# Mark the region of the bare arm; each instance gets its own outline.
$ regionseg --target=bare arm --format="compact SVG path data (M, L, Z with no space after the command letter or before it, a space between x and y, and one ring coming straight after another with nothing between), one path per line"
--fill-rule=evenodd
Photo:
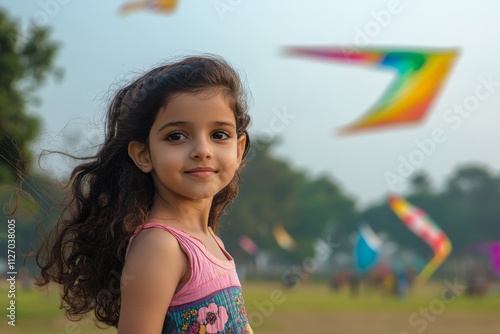
M118 334L157 334L161 332L168 307L179 282L186 272L189 263L187 257L182 251L177 241L170 233L157 229L151 229L142 232L134 239L126 260L121 283L121 307L118 328Z

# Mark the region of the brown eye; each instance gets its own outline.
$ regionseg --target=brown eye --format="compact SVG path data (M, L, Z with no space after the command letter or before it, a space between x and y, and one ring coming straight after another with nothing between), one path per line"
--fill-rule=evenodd
M230 138L229 134L224 131L216 131L211 135L212 139L219 140L224 140Z
M186 137L183 133L179 132L173 132L175 133L170 133L166 138L167 141L171 141L173 142L182 140L186 139Z

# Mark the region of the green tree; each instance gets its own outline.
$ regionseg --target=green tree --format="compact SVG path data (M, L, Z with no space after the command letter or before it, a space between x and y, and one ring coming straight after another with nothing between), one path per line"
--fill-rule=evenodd
M243 235L248 235L263 249L274 258L283 261L297 263L314 254L313 244L317 238L323 239L327 238L328 229L334 227L338 230L348 230L353 226L352 222L356 216L354 201L346 197L338 185L326 175L315 178L307 176L305 172L292 168L287 161L273 156L272 147L278 142L274 141L267 142L257 139L252 142L253 151L249 155L249 161L242 176L239 195L229 214L226 218L229 222L222 224L223 228L229 224L231 226L221 232L229 251L234 254L243 256L237 241ZM297 249L293 252L285 251L278 246L273 236L272 229L275 224L282 224L288 232L297 242Z
M40 131L41 123L40 118L28 113L28 106L38 102L34 94L51 73L60 78L61 70L54 67L53 62L59 47L57 43L50 40L50 32L48 28L30 25L27 32L23 32L16 20L10 17L6 11L0 8L0 129L0 184L12 183L27 172L32 156L29 147Z
M417 172L410 180L413 193L426 194L428 194L432 192L432 187L430 177L424 172Z
M477 242L491 240L500 238L498 223L500 220L500 181L492 173L482 166L476 165L467 165L458 168L448 181L445 190L442 195L443 199L443 210L448 216L445 224L450 224L449 228L454 228L450 236L459 245L465 245Z
M337 184L329 177L325 175L317 176L319 177L306 179L301 188L299 196L297 200L297 225L292 227L291 232L306 242L300 243L308 248L302 251L303 256L307 253L307 249L311 249L312 242L318 238L327 239L333 229L337 238L343 240L356 229L358 220L354 200L346 196L338 184Z
M244 170L240 184L240 193L235 204L231 206L230 214L228 218L230 226L228 230L223 232L229 248L238 251L237 240L241 235L249 235L263 248L276 252L280 251L272 236L272 227L276 224L282 224L287 227L295 224L296 216L296 201L303 178L303 175L293 170L287 162L274 158L271 154L271 149L275 142L267 142L257 139L252 142L252 150L249 154L249 160Z

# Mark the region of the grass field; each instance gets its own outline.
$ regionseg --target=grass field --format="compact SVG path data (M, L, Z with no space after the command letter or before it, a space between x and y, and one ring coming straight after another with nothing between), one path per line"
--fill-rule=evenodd
M484 334L500 334L500 297L499 293L479 299L466 298L462 286L451 281L429 284L416 290L403 300L390 296L384 296L377 292L362 291L362 296L350 297L348 291L332 292L326 284L307 284L303 283L292 291L284 289L281 284L267 283L244 282L243 287L248 315L255 333L265 334L272 333L330 333L411 334L415 333L438 334L448 333L459 334L479 333ZM16 327L7 325L6 308L2 306L4 314L0 326L1 334L31 333L63 334L116 333L115 329L99 330L91 321L71 322L67 320L58 308L59 302L57 294L32 291L18 291L16 297ZM1 289L2 300L6 300L7 290Z

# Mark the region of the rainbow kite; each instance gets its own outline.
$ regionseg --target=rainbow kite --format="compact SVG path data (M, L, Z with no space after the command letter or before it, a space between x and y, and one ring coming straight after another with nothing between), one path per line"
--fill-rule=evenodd
M292 238L281 224L278 224L273 227L273 234L278 245L284 249L290 251L292 251L296 249L296 243L294 239Z
M413 206L401 198L394 196L389 196L389 203L392 209L396 214L406 225L410 230L425 241L432 249L434 253L434 256L422 270L416 280L421 283L425 282L432 274L444 261L448 257L451 252L452 246L447 236L431 219L424 211L419 208Z
M353 124L342 129L341 133L347 134L357 131L417 122L422 120L436 96L458 54L457 50L411 51L396 50L392 51L380 49L371 49L317 48L288 48L287 53L294 55L321 58L329 60L383 67L388 67L397 71L397 76L393 83L375 105L363 117Z
M120 14L128 14L140 10L148 10L163 13L170 13L174 11L176 7L178 0L144 0L142 1L129 2L122 5L120 9Z

